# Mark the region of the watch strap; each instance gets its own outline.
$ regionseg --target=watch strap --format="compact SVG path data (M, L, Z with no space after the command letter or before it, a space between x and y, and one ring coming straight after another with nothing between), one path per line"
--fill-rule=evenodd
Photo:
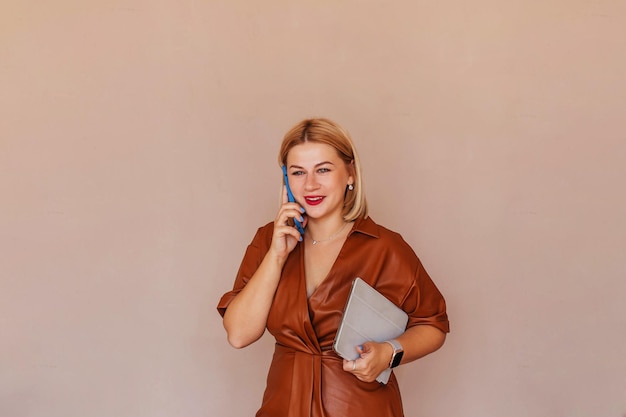
M385 341L387 343L391 345L393 349L393 353L389 364L389 368L393 368L399 365L399 363L403 355L403 347L397 340L394 339Z

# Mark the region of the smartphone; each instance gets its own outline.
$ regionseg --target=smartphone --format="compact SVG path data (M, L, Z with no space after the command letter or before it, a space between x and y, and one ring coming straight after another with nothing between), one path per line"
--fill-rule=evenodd
M286 188L289 203L290 202L296 202L292 192L289 185L287 169L285 165L283 165L282 168L283 173L284 181ZM302 236L304 233L304 229L301 222L294 218L294 222L295 226Z

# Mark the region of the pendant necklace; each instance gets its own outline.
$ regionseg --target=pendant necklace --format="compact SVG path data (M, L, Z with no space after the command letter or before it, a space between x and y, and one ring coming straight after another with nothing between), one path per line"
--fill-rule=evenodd
M333 239L343 231L348 223L349 222L344 222L344 224L338 231L328 238L326 239L320 240L316 240L311 236L312 243L313 245L317 245L318 243L325 242L329 241Z

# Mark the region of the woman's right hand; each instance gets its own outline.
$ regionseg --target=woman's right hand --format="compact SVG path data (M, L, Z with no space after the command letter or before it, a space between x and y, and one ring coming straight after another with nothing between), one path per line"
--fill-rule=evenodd
M283 262L303 237L293 224L293 219L296 218L301 222L303 229L306 225L307 219L304 214L304 210L298 203L292 202L288 202L286 187L283 185L282 200L283 204L281 206L274 222L274 228L271 247L270 250Z

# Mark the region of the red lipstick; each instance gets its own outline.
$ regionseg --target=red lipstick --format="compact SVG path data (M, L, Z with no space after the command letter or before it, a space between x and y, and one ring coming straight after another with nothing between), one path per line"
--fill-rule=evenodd
M322 196L307 196L303 198L305 199L305 200L308 205L315 206L321 204L324 199L324 197Z

